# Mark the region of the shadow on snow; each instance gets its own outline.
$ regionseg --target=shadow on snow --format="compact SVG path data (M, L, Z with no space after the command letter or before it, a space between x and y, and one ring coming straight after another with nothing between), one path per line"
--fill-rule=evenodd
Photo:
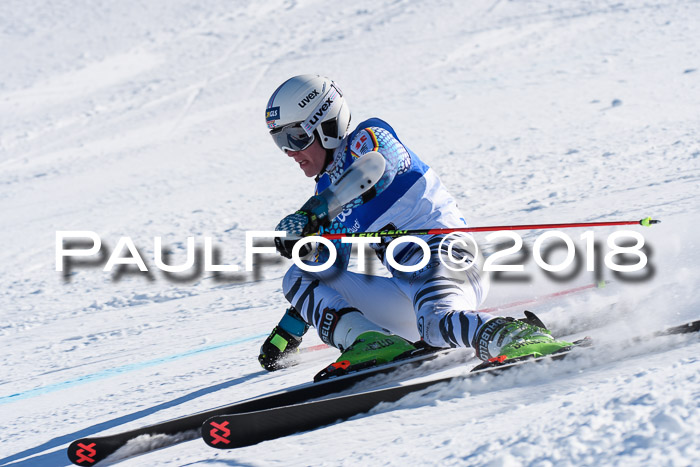
M201 389L169 401L126 415L107 421L99 423L83 429L54 438L40 445L0 459L0 464L18 466L44 466L71 465L64 450L62 449L11 464L7 463L33 455L71 442L77 439L91 436L95 434L150 415L164 409L170 408L214 392L242 383L267 372L261 371L253 373L209 387Z

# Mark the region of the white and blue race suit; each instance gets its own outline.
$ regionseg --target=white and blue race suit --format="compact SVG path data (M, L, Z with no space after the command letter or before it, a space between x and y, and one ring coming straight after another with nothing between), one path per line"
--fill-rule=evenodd
M283 290L286 297L308 323L315 327L325 342L340 347L351 345L333 340L332 329L323 325L324 310L335 310L336 315L343 310L359 311L373 323L409 340L424 339L428 344L439 347L471 347L478 327L493 316L475 311L484 300L488 291L488 276L482 271L483 256L466 242L453 244L452 256L475 263L466 271L452 271L439 258L441 247L444 255L449 243L440 245L444 235L420 237L429 244L431 256L428 264L416 272L406 273L392 268L385 256L386 242L373 247L392 277L380 277L347 270L351 245L334 241L338 256L333 266L324 272L306 272L295 266L290 267L283 281ZM391 126L382 120L374 118L361 123L334 152L333 159L317 179L316 193L320 193L343 174L356 159L371 151L379 152L386 160L385 172L376 185L345 206L343 211L321 233L357 232L396 229L400 230L461 227L466 223L454 200L442 185L436 173L413 152L402 143ZM423 250L416 243L404 243L394 250L394 261L404 266L417 265L423 258ZM325 263L329 252L320 245L314 261Z

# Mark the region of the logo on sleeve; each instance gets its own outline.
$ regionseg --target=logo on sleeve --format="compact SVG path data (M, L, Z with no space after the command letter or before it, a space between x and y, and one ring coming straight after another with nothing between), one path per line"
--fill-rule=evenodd
M363 155L371 150L368 143L372 141L366 130L363 130L354 138L352 146L352 151L356 154Z

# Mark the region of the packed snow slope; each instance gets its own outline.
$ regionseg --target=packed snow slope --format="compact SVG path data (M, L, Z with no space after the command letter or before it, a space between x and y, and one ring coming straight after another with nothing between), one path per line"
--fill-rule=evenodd
M540 297L528 306L554 328L579 336L588 333L601 341L599 349L560 364L438 388L340 424L233 451L213 451L198 439L121 461L122 465L240 465L437 464L470 465L700 465L700 345L696 338L656 340L623 346L620 339L700 317L700 248L698 244L700 180L700 2L685 0L651 2L587 0L326 2L320 0L220 1L4 0L0 5L0 338L3 371L0 377L0 465L68 465L65 448L75 438L130 429L303 382L337 355L333 349L307 354L300 366L269 375L256 362L259 345L286 308L280 281L289 263L267 254L254 272L219 274L194 269L169 276L154 266L154 237L161 236L174 264L184 263L189 235L200 249L211 236L222 264L245 264L245 231L270 229L312 195L313 184L269 139L263 116L268 97L283 80L300 73L321 73L337 80L351 106L355 124L373 115L391 122L405 143L434 168L458 202L471 226L659 218L663 223L648 229L630 228L645 235L649 264L641 274L615 275L601 263L594 275L581 266L559 281L543 275L529 254L516 257L526 265L525 279L504 275L494 282L485 308ZM131 238L150 269L106 272L95 257L62 273L56 270L56 231L95 231L110 255L123 235ZM602 280L609 286L547 300L545 295ZM604 255L606 239L612 229L594 229ZM581 246L578 257L585 255L580 229L567 231ZM520 316L521 306L502 309L502 314ZM530 248L540 231L522 234ZM310 332L303 347L321 342Z

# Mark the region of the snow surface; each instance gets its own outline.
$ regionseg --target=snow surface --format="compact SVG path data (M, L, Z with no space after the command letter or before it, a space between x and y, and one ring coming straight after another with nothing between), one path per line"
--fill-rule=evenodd
M537 312L551 326L579 337L589 329L602 346L561 364L457 383L434 389L336 425L233 451L214 451L197 439L121 461L123 465L569 465L700 465L700 344L696 338L652 340L624 348L621 339L700 317L700 223L700 2L677 0L655 2L586 0L325 2L319 0L207 1L6 0L0 3L0 329L3 369L0 379L0 465L68 465L65 449L74 438L135 428L307 381L337 353L332 349L307 354L299 366L273 374L262 372L256 360L259 345L286 307L280 281L288 264L270 255L255 271L219 275L200 271L168 275L154 268L153 237L162 236L176 265L186 260L186 237L212 237L224 264L244 264L246 230L268 230L311 195L312 183L270 142L262 117L267 98L279 83L295 74L315 72L334 77L350 102L354 123L374 115L390 121L404 141L435 169L457 200L471 225L642 219L650 215L664 223L643 230L650 253L649 274L636 282L622 280L603 267L597 276L580 269L561 282L547 277L528 259L525 266L530 281L495 280L486 307L541 297L535 303L501 310L517 317L524 306ZM55 233L59 230L97 231L111 253L121 235L133 238L151 273L104 273L98 261L75 266L65 276L55 269ZM545 295L602 280L612 281L608 286L546 300ZM606 236L617 229L594 229L604 251ZM539 231L523 234L530 248ZM310 332L303 346L320 343Z

